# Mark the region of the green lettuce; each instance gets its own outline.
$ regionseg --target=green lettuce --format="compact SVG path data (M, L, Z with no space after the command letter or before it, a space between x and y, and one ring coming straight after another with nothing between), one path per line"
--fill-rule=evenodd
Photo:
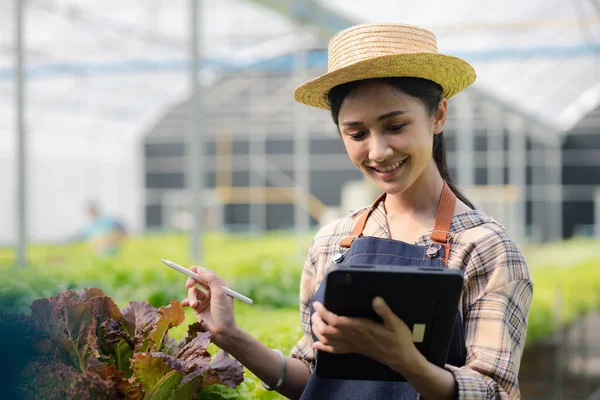
M29 363L22 374L22 389L28 396L48 399L59 398L108 398L138 400L197 399L207 385L221 385L235 389L243 380L243 367L222 350L213 358L208 350L211 338L210 332L203 332L201 323L191 324L185 337L178 341L168 335L169 329L183 323L185 316L183 308L175 299L168 305L156 309L147 302L131 302L120 310L112 299L96 288L87 288L77 291L68 291L49 298L35 300L31 305L31 320L41 333L32 337L41 338L30 346L38 350L38 356ZM31 379L42 374L44 379Z

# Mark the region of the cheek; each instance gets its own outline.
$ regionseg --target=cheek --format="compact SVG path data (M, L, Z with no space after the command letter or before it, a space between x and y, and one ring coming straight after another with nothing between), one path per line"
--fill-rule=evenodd
M395 149L406 153L412 156L420 157L428 154L431 152L433 144L433 138L431 134L422 131L418 132L414 131L404 135L399 135L394 138L393 145Z
M344 143L347 154L354 164L360 164L364 159L366 153L368 156L368 148L365 144L365 142L359 142L348 139L346 140L344 140Z

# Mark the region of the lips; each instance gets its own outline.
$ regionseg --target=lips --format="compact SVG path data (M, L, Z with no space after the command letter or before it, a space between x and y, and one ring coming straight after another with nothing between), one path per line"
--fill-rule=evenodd
M396 163L391 164L386 165L388 166L378 167L371 167L371 168L380 173L387 173L392 172L397 169L402 165L405 163L406 159L395 162Z

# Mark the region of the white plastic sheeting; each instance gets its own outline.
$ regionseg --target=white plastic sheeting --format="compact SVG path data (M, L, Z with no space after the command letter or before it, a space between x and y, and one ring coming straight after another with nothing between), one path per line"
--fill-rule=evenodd
M26 89L25 93L28 164L27 233L31 241L59 241L73 234L85 221L85 204L95 199L106 212L121 217L130 230L139 231L143 225L143 161L140 137L164 108L187 97L187 67L188 1L180 0L58 1L28 0L25 7ZM239 0L206 1L202 24L206 64L220 66L243 65L260 57L277 55L288 50L294 35L286 19L251 3ZM0 0L0 191L0 244L14 244L16 239L16 200L14 74L14 0ZM203 82L210 83L214 75L208 68L201 76Z
M406 0L402 1L386 0L373 1L351 0L317 0L325 7L334 10L357 23L387 21L410 23L430 29L437 35L439 51L463 57L475 67L478 75L476 87L528 114L533 118L558 130L568 130L590 110L580 98L588 90L600 82L600 3L595 0L534 0L525 2L518 0L494 1L465 0L455 1L425 0Z
M143 219L141 204L143 181L140 135L167 107L187 97L186 60L187 56L188 0L24 0L26 4L25 34L27 71L26 96L26 118L29 158L29 238L35 241L53 241L71 234L84 220L83 207L86 201L96 198L107 212L120 215L134 232L142 227ZM501 2L421 0L317 0L321 4L355 22L392 21L411 23L429 28L437 35L440 51L463 57L474 65L478 74L477 87L557 131L568 129L600 102L600 8L596 0L506 0ZM202 22L204 58L203 82L210 83L220 68L241 67L259 59L267 58L293 51L299 44L297 27L288 19L251 1L237 0L206 0ZM0 0L0 198L0 243L14 243L15 140L13 31L14 27L13 0Z

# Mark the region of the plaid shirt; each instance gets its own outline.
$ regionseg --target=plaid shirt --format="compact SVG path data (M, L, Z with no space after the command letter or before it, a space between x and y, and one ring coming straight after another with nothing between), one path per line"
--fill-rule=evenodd
M448 267L462 270L464 274L463 292L460 302L460 312L464 325L467 354L465 366L460 368L448 365L444 367L453 374L457 383L459 399L475 399L520 398L518 383L518 373L526 336L528 314L533 292L533 286L525 260L513 241L508 236L504 228L481 211L474 210L453 217L450 233L452 238ZM303 336L292 350L292 357L301 359L312 369L314 365L313 342L310 327L310 302L331 264L332 257L338 250L339 241L350 233L356 221L368 208L363 208L323 227L314 238L302 274L300 290L300 307ZM383 201L369 218L364 231L365 236L384 238L390 237ZM430 231L422 235L414 244L426 246L432 244Z

